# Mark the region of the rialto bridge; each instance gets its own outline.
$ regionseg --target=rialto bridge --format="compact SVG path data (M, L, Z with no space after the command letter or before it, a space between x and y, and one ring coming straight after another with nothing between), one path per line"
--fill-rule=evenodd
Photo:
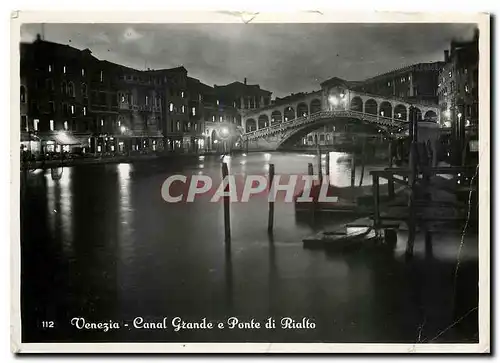
M322 83L322 90L306 94L292 102L281 104L273 104L266 107L248 111L242 115L243 140L249 149L262 149L271 150L293 145L309 133L328 124L332 124L345 129L354 124L363 124L377 132L390 132L399 130L407 126L411 117L416 117L417 120L425 120L439 123L439 110L438 105L429 103L415 102L410 103L403 99L369 94L353 90L349 83L336 77Z

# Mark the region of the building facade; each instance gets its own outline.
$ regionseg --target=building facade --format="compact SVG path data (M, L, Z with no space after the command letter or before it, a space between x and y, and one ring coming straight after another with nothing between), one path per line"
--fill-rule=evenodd
M442 114L443 126L452 127L455 138L464 138L466 128L477 128L479 121L479 113L478 74L479 52L478 42L480 33L476 32L472 41L452 41L450 49L444 51L444 63L439 75L438 91L440 110Z
M433 62L429 63L421 63L408 66L367 79L359 82L351 82L356 90L363 92L384 96L390 96L403 99L410 101L437 103L438 99L438 79L440 70L443 66L445 62Z
M95 58L88 49L79 50L69 46L42 40L38 37L33 43L20 43L20 75L22 80L20 93L21 115L21 136L28 134L28 138L34 138L40 141L40 151L44 153L76 152L89 153L121 153L158 151L162 149L161 122L162 118L162 89L159 80L155 83L148 77L135 70Z

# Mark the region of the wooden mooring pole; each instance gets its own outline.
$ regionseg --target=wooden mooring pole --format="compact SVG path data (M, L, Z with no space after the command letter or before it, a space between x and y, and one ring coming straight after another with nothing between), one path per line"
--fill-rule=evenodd
M322 175L321 158L321 152L319 143L317 143L317 156L318 162L317 160L318 170L318 174L319 182L321 185L322 181Z
M274 219L274 200L273 202L274 195L270 197L269 204L268 225L268 233L272 233L273 231ZM274 191L272 186L275 173L275 169L274 164L270 164L269 167L269 189L270 193Z
M356 163L355 158L355 154L353 151L351 162L351 187L354 187L355 185Z
M224 210L224 221L225 235L225 239L226 247L230 245L231 236L230 217L230 202L229 195L225 195L223 200ZM223 181L225 180L228 175L228 168L227 163L223 162L221 167L222 171L222 175ZM229 184L228 182L226 187L224 191L228 194L229 190Z
M311 204L311 217L313 222L314 222L315 214L315 202L313 199L313 201ZM313 176L314 174L313 165L312 163L308 163L308 174L309 176ZM310 194L313 194L311 193L313 189L312 188L313 184L311 181L311 189Z
M328 179L330 176L330 153L327 149L326 153L325 164L325 174L327 177Z

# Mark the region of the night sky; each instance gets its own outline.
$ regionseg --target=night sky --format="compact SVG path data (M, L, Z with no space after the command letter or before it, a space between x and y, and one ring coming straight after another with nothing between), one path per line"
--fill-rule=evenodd
M443 50L448 49L451 39L466 39L472 37L474 26L469 24L325 24L44 24L45 40L71 45L79 49L90 48L96 57L138 69L152 69L169 68L183 65L188 71L188 75L210 85L220 85L247 78L249 84L260 84L262 88L272 91L274 96L281 97L291 93L312 91L320 88L319 83L334 76L350 80L360 80L410 64L443 60ZM21 30L22 41L32 41L42 29L40 24L25 24Z

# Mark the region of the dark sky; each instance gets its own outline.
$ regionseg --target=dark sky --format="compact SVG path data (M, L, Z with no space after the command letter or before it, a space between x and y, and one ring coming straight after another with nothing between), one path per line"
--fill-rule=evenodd
M415 63L443 60L443 53L453 38L464 39L472 36L474 26L470 24L336 24L329 23L315 24L101 24L46 24L44 28L45 40L68 44L80 49L89 48L97 58L104 59L138 69L150 68L154 69L175 67L182 64L188 71L188 75L210 85L216 84L220 85L247 78L249 84L260 84L262 88L272 91L274 96L282 96L293 93L320 89L319 83L334 76L350 80L359 80ZM25 24L21 30L22 41L31 41L42 28L40 24Z

